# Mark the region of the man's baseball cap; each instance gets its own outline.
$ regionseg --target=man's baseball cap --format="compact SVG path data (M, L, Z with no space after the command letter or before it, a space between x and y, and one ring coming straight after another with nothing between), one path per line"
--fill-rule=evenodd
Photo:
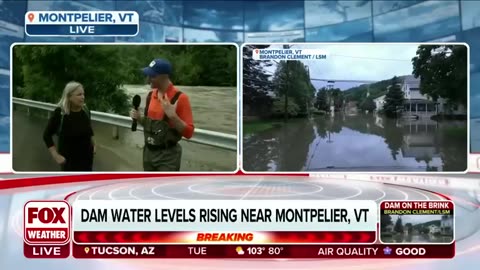
M142 69L143 73L147 76L152 77L163 74L170 75L172 70L170 62L164 59L154 59L149 65L149 66Z

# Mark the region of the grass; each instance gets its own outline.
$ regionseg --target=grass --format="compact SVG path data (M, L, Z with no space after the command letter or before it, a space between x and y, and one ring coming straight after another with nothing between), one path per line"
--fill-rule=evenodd
M467 127L449 127L445 129L445 133L447 137L448 136L449 139L454 139L465 140L465 139L467 135Z
M271 129L278 126L278 125L282 125L282 122L277 120L257 120L253 121L245 122L243 124L243 134L245 135L257 133Z

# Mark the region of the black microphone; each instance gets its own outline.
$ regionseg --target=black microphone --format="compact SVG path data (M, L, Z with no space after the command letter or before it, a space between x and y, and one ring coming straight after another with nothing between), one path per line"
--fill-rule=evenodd
M138 108L141 102L141 97L138 95L136 95L133 97L132 104L135 110L138 110ZM135 119L134 118L132 123L131 130L132 131L136 131L137 127L137 120Z

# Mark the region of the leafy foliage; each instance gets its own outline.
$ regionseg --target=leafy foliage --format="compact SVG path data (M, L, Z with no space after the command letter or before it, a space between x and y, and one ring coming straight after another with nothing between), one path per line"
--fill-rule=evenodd
M391 84L391 79L384 80L369 84L365 84L355 87L349 89L344 91L343 92L347 101L356 101L361 104L368 98L374 99L386 94L388 88ZM402 82L406 76L398 76L397 79ZM369 95L366 95L368 91Z
M329 110L329 106L327 96L327 90L325 89L320 89L317 92L315 103L314 105L318 110L327 111Z
M417 55L412 60L414 70L413 73L416 78L420 77L420 92L429 96L435 101L439 98L443 98L447 100L465 105L467 104L467 68L468 64L467 59L467 47L462 45L420 45L417 50Z
M367 111L371 112L375 110L376 109L376 105L374 101L371 97L367 97L360 105L360 107L363 111Z
M273 85L270 79L271 75L264 70L264 67L272 66L272 61L257 61L252 58L253 50L265 48L269 46L261 46L247 45L243 47L243 99L244 107L248 107L253 114L260 115L268 114L273 103L273 99L271 93L273 93Z
M264 49L269 47L269 45L246 45L243 49L243 101L245 114L251 116L259 116L264 118L284 116L287 108L287 115L294 116L306 116L315 95L315 89L310 80L309 68L300 61L281 61L277 62L269 61L261 61L253 60L252 54L255 49ZM275 64L275 69L272 73L267 70Z
M274 101L272 108L272 111L274 115L279 116L283 116L284 112L285 96L282 96L282 97ZM297 116L300 111L300 107L294 100L290 100L288 103L287 111L289 116L293 116L293 117Z
M394 231L398 233L402 233L403 231L403 226L402 219L399 217L395 223L394 227Z
M308 105L315 95L315 89L311 82L307 68L301 61L280 61L277 66L273 79L274 90L277 96L286 96L294 101L299 106L299 112L306 113Z
M328 91L328 95L333 103L335 111L340 111L343 107L345 100L344 93L339 88L335 88L333 89L329 89Z
M381 227L381 231L384 232L386 231L387 227L388 226L393 224L391 215L381 215L380 217L381 219L381 223L380 221Z
M56 103L60 98L65 84L70 81L77 81L83 84L86 92L87 102L90 109L99 111L112 112L127 115L130 101L128 96L122 87L127 84L141 84L146 83L146 79L140 70L149 64L155 58L165 58L172 63L174 71L172 78L173 82L178 85L221 86L235 86L237 82L237 55L235 46L205 45L144 45L140 46L135 45L35 45L33 46L15 46L13 54L14 68L13 72L14 84L14 96L52 103Z
M128 108L127 94L119 88L121 84L127 81L127 75L124 71L125 64L121 59L119 52L113 46L93 46L75 45L73 46L18 46L14 48L15 57L20 59L22 66L21 72L23 79L23 88L20 94L25 98L52 103L58 102L66 83L70 81L77 81L82 83L85 89L89 107L93 109L121 113Z
M404 94L400 87L399 82L397 77L393 77L391 81L391 84L386 94L385 99L385 103L383 109L385 113L388 117L397 117L399 109L403 106L404 100Z

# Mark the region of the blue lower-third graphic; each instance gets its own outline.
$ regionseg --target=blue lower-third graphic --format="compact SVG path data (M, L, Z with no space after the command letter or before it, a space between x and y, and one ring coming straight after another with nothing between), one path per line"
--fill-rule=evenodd
M138 24L94 24L90 25L84 24L71 24L73 25L65 24L27 24L25 27L26 34L30 36L134 36L138 34L139 27Z

